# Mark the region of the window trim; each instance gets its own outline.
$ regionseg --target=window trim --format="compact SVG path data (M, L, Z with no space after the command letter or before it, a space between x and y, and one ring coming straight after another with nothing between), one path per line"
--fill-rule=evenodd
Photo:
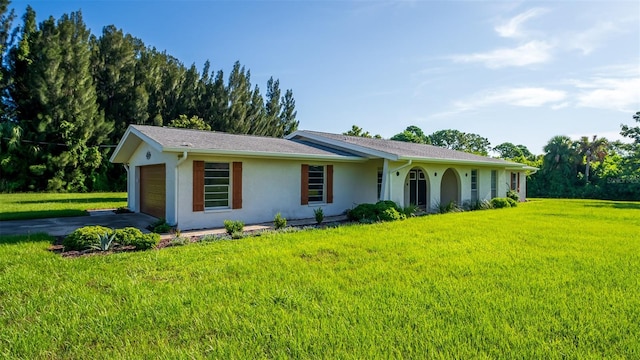
M470 183L471 188L471 201L478 201L479 199L479 173L478 169L471 169L471 180L470 178L471 184Z

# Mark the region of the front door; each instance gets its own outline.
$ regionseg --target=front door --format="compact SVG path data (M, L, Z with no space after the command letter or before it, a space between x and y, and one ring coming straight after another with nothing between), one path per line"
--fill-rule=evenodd
M425 175L423 171L419 169L412 169L409 174L409 204L418 206L421 210L426 210L427 202L427 186L426 179Z

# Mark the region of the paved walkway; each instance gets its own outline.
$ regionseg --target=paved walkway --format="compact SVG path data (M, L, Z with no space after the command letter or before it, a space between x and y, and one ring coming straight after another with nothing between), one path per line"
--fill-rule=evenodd
M142 213L136 213L116 214L109 210L102 210L100 211L90 211L91 216L68 217L24 220L20 220L0 221L0 235L6 236L13 235L27 235L37 233L47 233L52 236L64 236L83 226L99 225L114 228L134 227L140 229L144 232L150 232L145 228L158 219ZM181 232L181 236L201 236L209 234L217 235L226 233L225 228L213 228L209 229L204 229L185 231ZM244 231L258 231L268 229L273 229L273 222L245 226ZM315 224L315 219L309 218L305 219L293 220L287 222L287 226L306 226ZM331 216L325 217L324 223L340 222L346 220L346 216L341 215L339 216ZM163 239L172 237L175 235L169 234L162 234Z
M197 230L181 231L181 236L194 237L192 236L219 235L226 234L226 230L223 228L211 228L209 229L201 229ZM243 228L245 232L252 232L270 229L274 229L273 222L264 223L251 225L247 225ZM287 220L287 226L294 226L298 227L314 225L316 224L315 218L305 218L307 219ZM337 216L328 216L324 218L323 224L328 224L336 222L343 222L347 220L347 215L339 215ZM160 238L165 239L174 237L174 234L162 234Z
M99 225L114 228L135 227L147 232L146 227L158 219L142 213L134 213L116 214L111 211L97 211L95 213L90 211L91 216L83 216L39 219L0 221L0 235L27 235L37 233L47 233L52 236L64 236L83 226Z

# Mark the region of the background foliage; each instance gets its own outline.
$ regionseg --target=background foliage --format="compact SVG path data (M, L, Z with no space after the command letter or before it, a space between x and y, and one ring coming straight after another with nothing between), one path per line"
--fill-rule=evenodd
M226 78L222 70L212 70L209 61L199 71L194 64L188 67L167 53L145 45L143 41L111 25L104 27L100 35L91 34L84 23L80 11L67 14L56 20L52 16L37 24L35 11L28 7L20 25L14 27L15 17L8 0L0 0L0 53L2 57L0 76L0 169L3 173L0 191L76 191L123 190L125 185L122 168L112 164L107 160L129 124L162 125L281 137L296 130L298 124L292 90L281 91L279 80L269 79L264 97L257 85L251 85L251 71L237 61Z

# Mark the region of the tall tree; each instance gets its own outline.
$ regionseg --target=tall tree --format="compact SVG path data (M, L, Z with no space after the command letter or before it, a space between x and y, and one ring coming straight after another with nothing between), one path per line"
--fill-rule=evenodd
M391 140L407 142L426 144L431 144L430 140L424 133L420 128L414 125L410 125L403 132L395 135L391 137Z
M576 144L567 136L555 136L544 147L545 154L543 160L543 168L541 169L544 175L548 189L548 195L555 197L569 196L575 181L576 177L579 154Z
M356 125L352 125L352 128L348 131L343 133L343 135L354 136L359 137L372 138L381 139L381 135L377 134L373 136L367 131L365 131L361 128Z
M461 132L457 130L448 129L435 132L429 136L432 145L448 148L454 150L462 151L487 156L490 145L490 142L485 138L477 134Z
M585 165L585 172L584 174L586 183L589 184L589 179L591 166L591 162L596 160L602 163L607 154L608 142L606 138L598 138L595 134L591 140L587 136L583 136L577 143L578 150L580 155L584 157Z
M40 23L38 30L34 29L35 12L30 8L25 15L25 25L20 43L12 55L12 68L16 70L14 74L16 84L11 95L16 102L16 108L19 119L18 123L22 130L22 141L30 145L21 147L20 154L29 159L28 173L24 171L20 175L28 178L26 186L30 189L40 189L74 191L86 191L90 185L89 174L100 166L103 154L98 146L105 140L112 129L111 124L104 121L103 115L98 109L96 93L90 69L91 59L89 44L89 35L80 12L63 15L57 23L52 17Z
M273 131L271 136L280 137L290 134L296 131L300 122L296 120L297 111L295 109L295 101L293 96L293 92L291 89L287 89L284 96L282 97L280 106L281 108L281 112L279 118L280 121L277 127Z
M526 146L522 145L515 145L509 141L504 143L500 144L492 149L498 153L500 158L509 159L525 158L526 159L532 160L533 155Z

